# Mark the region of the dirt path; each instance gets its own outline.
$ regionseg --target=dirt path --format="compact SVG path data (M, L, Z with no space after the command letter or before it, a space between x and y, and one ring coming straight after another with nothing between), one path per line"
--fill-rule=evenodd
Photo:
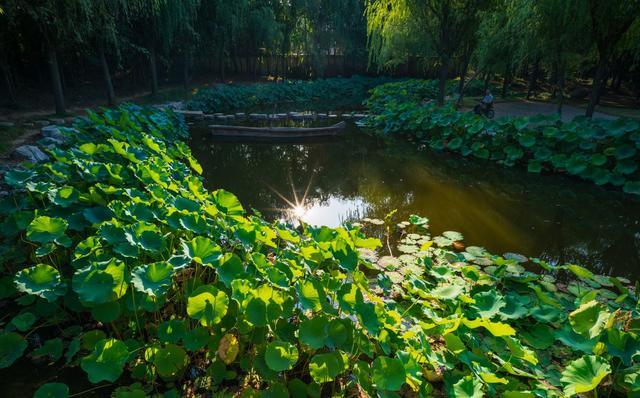
M556 104L530 101L522 100L524 101L512 102L496 102L494 106L496 117L517 116L532 116L540 114L553 114L557 112L557 108ZM569 121L578 116L582 116L585 114L585 110L579 107L568 105L563 106L562 121ZM594 112L594 118L608 119L609 120L617 119L618 117L598 112Z

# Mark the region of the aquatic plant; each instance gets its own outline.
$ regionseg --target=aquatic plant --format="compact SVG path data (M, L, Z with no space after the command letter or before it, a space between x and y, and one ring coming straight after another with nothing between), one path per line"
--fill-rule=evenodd
M328 111L345 109L350 110L361 107L368 94L369 90L376 86L390 81L390 78L354 76L350 78L332 78L307 81L286 81L274 83L260 83L245 85L220 84L210 88L199 90L187 105L189 109L203 111L207 113L226 112L271 111L275 110L281 112L309 109L317 111Z
M554 265L512 254L497 257L478 247L464 247L461 234L449 231L438 237L428 234L428 218L413 216L401 225L400 242L393 250L403 254L381 256L381 241L362 232L381 227L388 238L394 233L390 218L336 228L302 226L298 229L247 214L235 196L223 190L207 192L197 174L202 170L187 148L185 123L173 113L130 106L89 115L65 131L69 143L51 151L52 160L7 172L4 179L14 190L0 203L3 275L0 281L0 300L6 303L0 338L0 368L23 366L27 358L46 358L50 366L80 367L91 383L113 383L114 396L194 396L205 390L225 395L282 397L431 395L441 391L455 397L498 395L509 397L566 396L589 391L639 394L637 355L640 349L636 291L624 279L595 275L578 265ZM58 383L41 384L35 396L65 397L76 387Z
M621 118L616 120L588 119L580 116L569 122L562 122L557 115L526 117L512 117L490 120L472 113L455 111L452 106L439 107L429 98L431 83L422 81L406 81L401 83L390 83L374 88L367 104L373 116L368 119L368 124L387 134L407 134L437 150L449 150L463 155L492 160L510 167L518 164L531 172L558 172L576 176L600 185L611 185L620 187L627 193L640 194L640 152L640 124L637 120Z

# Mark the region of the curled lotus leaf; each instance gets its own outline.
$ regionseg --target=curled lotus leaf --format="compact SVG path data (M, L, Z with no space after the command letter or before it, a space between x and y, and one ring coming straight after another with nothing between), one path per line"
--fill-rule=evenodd
M561 381L564 387L564 392L567 396L571 396L595 390L602 380L611 373L611 368L607 360L601 357L593 355L586 355L571 362L562 373Z
M153 297L164 296L171 286L174 273L173 266L167 262L154 262L156 263L144 264L134 269L131 274L131 283L135 289L148 295Z
M57 300L57 298L64 295L66 291L66 285L61 281L61 277L59 271L50 265L44 264L39 264L35 266L21 270L16 274L15 281L18 290L28 294L36 295L46 299L50 302Z

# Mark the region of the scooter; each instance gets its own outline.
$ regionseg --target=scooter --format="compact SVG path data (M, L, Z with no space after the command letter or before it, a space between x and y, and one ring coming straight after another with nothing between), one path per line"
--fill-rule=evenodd
M480 103L475 106L473 110L476 114L484 116L490 119L494 119L495 113L493 107L493 103L488 104L482 103Z

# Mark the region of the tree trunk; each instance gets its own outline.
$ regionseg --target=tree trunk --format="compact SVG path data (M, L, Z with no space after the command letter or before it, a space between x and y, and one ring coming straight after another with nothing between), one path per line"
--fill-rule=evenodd
M557 67L557 84L558 94L557 111L558 115L562 116L562 113L564 101L564 95L565 73L565 69L563 64L559 63Z
M189 73L190 59L190 55L189 51L185 50L183 52L183 87L185 91L188 91L189 85Z
M484 77L484 91L488 90L489 89L491 73L489 72L487 72Z
M601 58L598 63L594 76L591 94L589 103L587 107L586 113L586 117L591 118L595 110L595 107L599 99L602 81L605 74L606 66L606 61Z
M464 92L466 75L468 70L468 63L467 59L465 59L462 66L458 90L459 96L456 104L456 108L459 108L462 102Z
M56 50L53 44L48 43L47 47L49 68L53 91L55 104L55 111L57 115L64 115L66 111L63 90Z
M149 57L151 76L151 88L153 96L157 95L159 90L158 80L157 65L157 57L155 45L152 45L150 49L150 57Z
M441 57L441 64L439 74L439 87L438 98L437 100L439 105L442 106L444 103L446 87L446 82L448 73L449 59L446 57Z
M537 58L533 66L533 69L530 78L528 90L526 99L529 100L531 96L537 89L537 83L539 71L540 58Z
M7 61L8 58L5 56L4 52L0 51L0 68L2 69L6 87L7 88L7 92L9 104L13 106L17 105L17 102L15 88L11 72L11 70Z
M510 85L511 77L511 69L510 65L507 65L505 69L505 74L503 78L503 84L501 92L501 96L505 99L508 93L508 89Z
M103 76L107 97L108 106L113 106L116 102L116 98L108 64L103 46L99 45L98 49L99 55Z

